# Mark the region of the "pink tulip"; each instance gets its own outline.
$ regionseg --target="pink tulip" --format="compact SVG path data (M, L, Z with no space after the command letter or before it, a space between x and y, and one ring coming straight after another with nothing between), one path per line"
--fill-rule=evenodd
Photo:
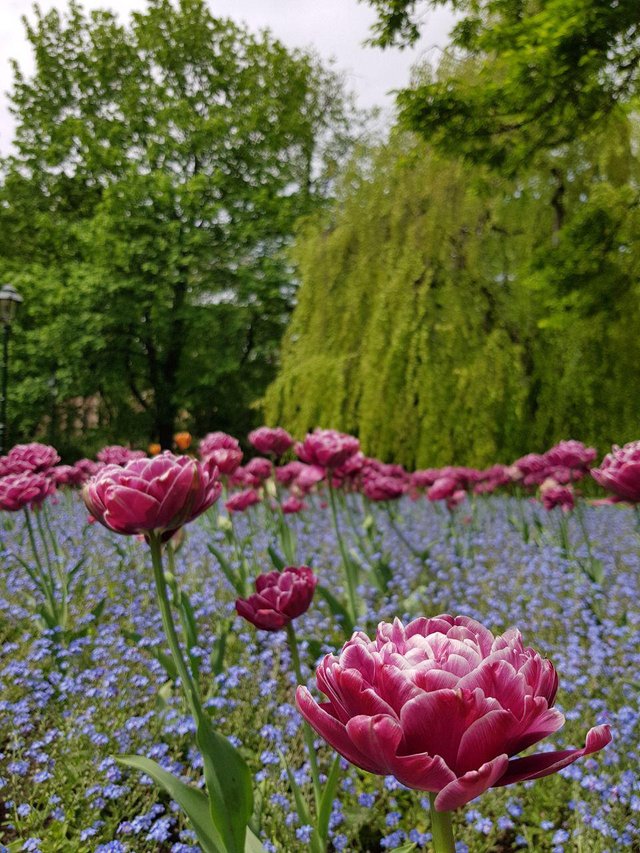
M238 492L230 497L225 503L225 507L231 512L243 512L251 506L261 502L260 495L253 489Z
M15 445L3 460L3 472L9 474L18 474L26 472L46 472L59 462L60 458L54 447L36 442Z
M334 476L343 479L352 479L358 476L363 470L368 461L362 452L360 451L348 457L340 466L333 469Z
M26 472L17 474L8 474L0 479L0 510L14 512L26 507L36 507L42 504L47 497L55 492L55 484L53 479L41 473Z
M282 502L281 507L283 514L296 514L307 508L307 504L306 504L295 496L290 496Z
M271 428L264 426L251 432L248 437L251 444L261 453L277 457L282 456L293 444L293 440L289 433L281 427Z
M118 445L106 446L97 453L97 459L102 463L106 465L116 465L123 466L136 459L143 459L147 456L143 450L133 450L127 447Z
M419 490L424 490L433 485L440 475L440 469L433 468L431 469L424 469L413 472L410 477L412 487Z
M547 478L549 465L544 456L540 454L530 453L514 462L512 468L516 469L514 479L521 479L524 486L540 485Z
M374 641L359 631L345 644L339 656L327 655L317 670L317 686L329 701L318 704L305 687L298 687L296 699L301 714L316 731L347 760L366 771L381 775L393 775L407 787L436 793L435 810L450 811L463 805L489 788L553 774L582 756L601 750L611 739L608 725L597 726L588 732L584 748L534 754L513 761L509 759L561 728L565 717L552 707L559 682L553 665L523 643L519 631L512 628L497 637L476 621L466 616L439 615L433 618L417 618L405 626L398 620L380 624Z
M83 489L83 498L91 515L109 529L122 534L141 534L159 533L165 542L182 526L195 518L211 506L221 494L221 484L216 480L217 472L214 467L198 462L187 456L175 456L168 451L150 459L138 459L128 462L124 467L109 465L101 469Z
M575 497L573 489L569 486L559 484L552 479L544 481L540 488L540 498L545 509L550 511L559 506L564 512L568 512L574 509L575 505Z
M579 476L587 472L591 465L595 461L597 454L597 449L586 447L581 441L573 440L562 441L546 452L544 456L550 468L564 468L569 469ZM574 475L573 479L577 479Z
M48 471L49 475L57 487L66 486L74 486L81 485L84 480L82 474L75 466L65 465L59 465Z
M239 446L237 439L223 432L214 432L209 434L199 443L199 453L202 459L216 465L222 475L228 476L233 474L241 464L243 454Z
M295 460L276 468L276 478L277 482L283 485L289 485L293 483L305 466L302 462Z
M359 441L355 437L329 429L316 429L313 433L309 433L303 443L297 442L295 449L296 453L301 460L308 464L334 469L339 467L345 463L347 459L359 451Z
M401 480L395 477L385 476L378 476L367 479L362 486L362 491L367 498L375 502L384 501L395 500L401 497L405 491L405 483Z
M634 503L640 502L640 441L635 441L625 445L621 448L616 445L612 446L612 451L606 455L600 467L591 471L593 478L604 488L624 500Z
M245 471L254 476L260 481L263 481L270 478L273 472L273 463L268 459L260 457L253 457L245 466Z
M269 631L276 631L285 627L295 618L308 611L318 580L310 568L303 566L301 567L287 567L281 572L275 571L260 575L255 581L256 593L245 599L237 599L236 604L237 613L258 628Z
M317 465L303 465L300 470L295 480L295 484L303 493L307 493L311 488L324 479L326 473L325 469Z
M457 480L451 477L439 477L427 491L427 498L431 501L445 500L451 497L458 489L458 484Z

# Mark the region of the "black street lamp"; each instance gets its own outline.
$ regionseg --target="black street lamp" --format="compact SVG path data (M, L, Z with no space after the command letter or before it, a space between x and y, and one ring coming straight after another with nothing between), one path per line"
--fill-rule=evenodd
M13 286L5 283L0 289L0 322L3 328L3 344L2 377L0 403L0 454L4 454L7 431L7 393L8 371L8 345L11 326L19 306L23 299Z

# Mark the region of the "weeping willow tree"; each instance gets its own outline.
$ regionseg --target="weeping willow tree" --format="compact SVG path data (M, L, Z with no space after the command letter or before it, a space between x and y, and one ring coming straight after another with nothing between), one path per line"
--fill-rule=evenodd
M640 218L633 126L623 114L614 115L605 132L543 156L515 178L499 177L482 166L445 158L412 135L398 131L378 151L354 164L344 183L341 200L332 213L305 223L294 250L301 283L297 305L284 342L280 373L265 397L265 416L299 434L318 423L358 434L366 452L411 466L448 463L483 464L545 447L561 437L576 437L601 446L638 436L640 346L637 334L639 320Z

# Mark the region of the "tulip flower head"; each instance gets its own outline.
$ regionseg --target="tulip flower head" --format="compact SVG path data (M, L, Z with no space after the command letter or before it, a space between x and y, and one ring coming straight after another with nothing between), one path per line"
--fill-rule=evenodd
M570 485L560 485L552 479L548 479L540 486L540 498L545 509L550 511L559 506L564 512L568 512L574 509L575 505L575 495L573 489Z
M269 631L276 631L285 628L292 620L306 612L310 606L318 579L309 567L290 567L285 568L282 572L274 571L260 575L255 581L256 593L245 599L237 599L236 604L237 613L258 628Z
M223 432L214 432L209 434L199 443L199 454L204 461L208 461L216 465L220 473L226 476L232 475L240 465L243 455L237 439Z
M55 492L55 480L40 473L26 472L18 474L9 474L0 478L0 510L14 512L27 507L35 508L41 505L48 496Z
M283 455L293 444L293 440L290 434L281 427L271 428L264 426L251 432L248 437L251 444L260 453L278 458Z
M253 457L245 466L244 470L249 474L255 477L259 482L267 479L271 477L273 473L273 466L270 460L263 457Z
M7 474L18 474L27 472L44 473L48 471L60 461L60 457L54 447L36 442L15 445L3 459L3 472Z
M634 441L621 447L614 445L610 453L606 455L600 467L591 471L593 478L604 488L623 500L635 503L640 503L640 441Z
M366 479L363 484L362 491L367 498L375 502L395 500L401 497L404 493L406 489L405 482L397 477L385 476L374 476Z
M216 469L186 456L175 456L168 451L153 458L135 459L123 466L106 465L83 488L83 498L91 515L112 531L123 534L158 534L165 542L181 527L195 518L211 506L219 497L221 488Z
M553 665L523 643L519 631L513 628L498 636L468 616L439 615L433 618L416 618L405 626L397 618L394 623L380 623L374 641L359 631L345 644L339 656L327 655L317 670L317 686L329 701L318 704L305 687L298 687L296 701L303 718L342 756L361 769L380 775L392 775L407 787L436 793L435 810L448 812L465 804L489 788L542 777L556 772L579 758L602 749L612 739L606 724L589 730L584 748L534 754L520 759L512 757L561 728L565 718L553 705L559 681Z
M261 497L253 488L235 493L225 503L226 509L231 512L243 512L251 506L261 502Z
M191 434L187 431L182 431L174 434L174 442L177 448L182 452L186 451L190 447L192 440Z
M103 448L96 454L98 461L106 465L114 465L123 466L136 459L143 459L147 457L143 450L132 450L131 448L119 445L110 445Z
M295 447L296 453L301 460L307 464L334 469L344 464L348 459L360 450L359 440L352 436L329 429L316 429L313 433L309 433L302 443L298 442Z

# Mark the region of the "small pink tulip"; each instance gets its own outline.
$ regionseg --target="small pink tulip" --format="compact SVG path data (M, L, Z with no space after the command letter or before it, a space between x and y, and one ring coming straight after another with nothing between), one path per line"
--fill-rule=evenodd
M540 498L545 509L550 511L559 506L564 512L568 512L574 509L575 505L575 497L573 489L569 486L559 484L552 479L544 481L540 488Z
M28 472L43 473L54 467L61 459L54 447L36 442L15 445L2 460L3 474L18 474Z
M595 448L586 447L581 441L573 440L561 441L545 453L544 456L550 468L563 468L571 470L574 475L572 479L577 479L576 475L583 476L588 470L596 458L597 452Z
M118 445L106 446L97 453L97 459L102 463L106 465L116 465L123 466L136 459L142 459L146 457L145 451L139 450L133 450L127 447Z
M264 426L251 432L248 437L250 442L260 453L277 457L282 456L293 444L293 440L289 433L281 427L271 428Z
M199 452L201 459L216 465L220 473L226 476L233 475L241 463L243 455L237 439L223 432L213 432L204 437L199 445Z
M225 503L225 507L231 512L243 512L251 506L261 502L260 495L253 489L238 492L230 497Z
M302 462L295 460L276 468L276 478L277 482L283 485L291 485L296 479L305 466Z
M392 775L407 787L436 793L435 810L448 812L465 804L489 788L542 777L556 772L582 757L600 750L612 740L608 726L602 725L589 730L584 748L541 753L517 759L512 757L561 728L565 717L553 707L558 681L553 665L523 643L519 631L513 628L498 636L467 616L440 615L433 618L417 618L405 626L399 621L380 624L373 642L362 632L355 633L338 656L327 655L316 671L317 685L328 701L317 704L305 686L298 687L296 701L302 716L333 748L354 765L374 774Z
M168 451L150 459L137 459L129 462L123 467L112 465L105 466L83 488L83 499L91 515L114 532L131 535L159 533L165 542L182 526L195 518L207 509L218 499L221 489L215 468L186 456L175 456Z
M313 433L309 433L302 443L298 442L295 447L296 454L305 463L333 469L340 467L352 456L358 452L360 448L358 438L330 429L316 429Z
M311 488L324 479L326 475L325 469L317 465L303 465L298 474L295 480L295 485L304 493L309 492Z
M290 496L282 502L281 507L283 514L296 514L307 508L307 504L306 504L295 496Z
M376 502L394 500L398 499L404 494L406 486L404 481L395 477L387 476L374 476L366 480L362 487L363 494L370 500Z
M28 506L33 508L41 505L46 498L55 492L55 484L53 479L41 473L27 472L18 474L9 474L0 478L0 510L14 512Z
M273 470L273 465L270 460L262 457L253 457L244 467L245 471L256 477L258 481L263 481L268 479L272 476Z
M310 568L303 566L301 567L287 567L281 572L275 571L260 575L255 581L256 593L245 599L237 599L236 604L236 612L258 628L269 631L276 631L285 627L295 618L308 611L318 580Z
M431 501L445 500L451 497L458 489L458 481L452 477L443 476L437 479L427 491L427 498Z

